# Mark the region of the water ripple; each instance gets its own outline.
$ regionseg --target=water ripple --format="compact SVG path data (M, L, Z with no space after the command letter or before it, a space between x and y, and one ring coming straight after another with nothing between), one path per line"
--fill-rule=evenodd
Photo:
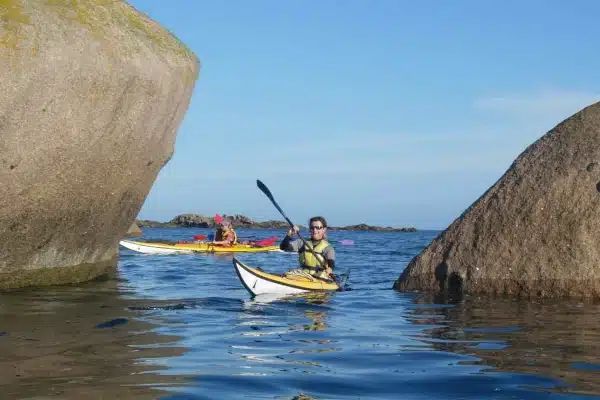
M122 249L117 276L109 281L7 294L0 302L0 381L7 396L14 398L47 396L55 392L71 398L113 397L117 398L260 399L588 399L600 396L600 334L597 328L600 306L561 302L521 302L504 299L466 298L457 303L434 295L395 292L391 286L406 264L440 232L409 233L331 232L331 240L354 240L354 246L337 245L339 274L349 271L349 290L335 293L274 298L250 298L234 273L231 255L147 256ZM238 255L246 263L279 273L295 266L296 255L284 253ZM195 234L208 234L208 229L146 229L146 235L152 239L187 240ZM260 237L282 236L282 231L240 231L241 235Z

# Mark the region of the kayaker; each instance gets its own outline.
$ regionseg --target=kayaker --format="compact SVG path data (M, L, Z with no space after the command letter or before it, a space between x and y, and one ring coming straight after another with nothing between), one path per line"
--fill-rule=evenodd
M320 216L316 216L309 219L309 227L311 235L310 239L306 241L308 244L322 261L326 261L324 270L321 263L309 249L307 251L301 238L291 239L299 231L299 227L295 225L288 232L280 244L280 250L299 253L299 258L300 268L295 270L289 271L285 274L307 273L315 277L324 278L329 278L335 265L335 249L327 242L327 224L326 219Z
M238 243L237 234L233 228L231 221L227 219L223 219L220 225L220 228L216 230L215 239L211 244L222 245L234 245Z

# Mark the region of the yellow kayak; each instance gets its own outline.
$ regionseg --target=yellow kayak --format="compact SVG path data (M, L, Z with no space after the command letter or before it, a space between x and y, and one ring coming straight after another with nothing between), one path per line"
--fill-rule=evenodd
M119 244L128 249L138 252L148 254L182 254L205 253L235 253L239 252L246 253L269 252L281 252L278 245L266 246L261 247L249 244L238 244L231 246L219 245L215 245L208 243L171 243L149 242L143 242L127 240L121 240Z
M259 269L250 267L244 264L234 257L233 262L234 267L237 274L244 287L253 295L260 295L267 294L282 295L303 293L310 292L329 292L341 289L335 282L304 276L295 276L285 277L281 275L269 273L263 271Z

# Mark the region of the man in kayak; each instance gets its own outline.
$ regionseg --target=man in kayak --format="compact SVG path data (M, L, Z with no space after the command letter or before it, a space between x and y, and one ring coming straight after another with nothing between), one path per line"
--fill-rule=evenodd
M300 269L289 271L285 275L294 274L308 274L315 277L322 278L329 278L335 265L335 249L327 242L327 222L322 216L312 217L309 221L309 227L311 234L311 239L306 241L308 246L317 254L317 258L310 250L306 249L302 239L299 238L292 240L293 235L299 232L299 227L295 225L288 232L280 244L280 250L299 253L299 257Z
M217 230L215 235L215 239L211 244L222 245L230 245L228 246L234 245L238 243L237 233L234 230L231 221L227 219L223 219L218 230Z

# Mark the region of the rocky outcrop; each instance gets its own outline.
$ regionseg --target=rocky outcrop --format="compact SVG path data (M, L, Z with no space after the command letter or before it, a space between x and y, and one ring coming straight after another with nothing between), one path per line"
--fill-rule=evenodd
M500 294L528 297L557 297L600 298L600 102L582 110L561 123L530 146L518 157L503 176L425 249L409 263L393 286L398 290L443 291L463 293Z
M82 281L92 278L115 266L119 238L123 237L138 213L159 171L172 155L176 131L187 109L199 70L197 57L166 30L122 1L81 0L76 2L25 0L8 0L0 4L0 127L0 288Z
M214 217L209 217L196 214L182 214L176 216L168 222L161 222L149 220L135 220L140 227L160 228L217 228L217 224ZM234 228L263 229L289 228L288 224L283 221L266 221L258 222L253 220L246 216L240 215L236 215L230 216L224 215L223 218L227 218L232 221Z
M178 226L169 222L162 222L150 220L137 220L136 218L135 223L141 228L176 228L180 226Z
M154 228L159 227L173 228L184 227L213 228L217 226L214 217L208 217L197 214L183 214L175 217L171 220L167 222L161 222L146 220L135 220L140 227L150 227ZM224 215L223 217L231 220L235 228L258 229L289 229L288 223L284 221L273 220L263 221L256 221L244 215L236 214L230 216ZM362 231L378 231L401 232L417 232L416 228L411 227L407 228L380 227L362 224L342 227L329 227L329 230Z
M126 234L125 236L131 237L134 236L139 236L143 235L143 233L139 227L136 223L137 222L133 222Z
M196 227L205 228L215 226L214 218L210 217L206 217L196 214L182 214L184 215L179 215L172 219L169 223L179 227Z
M364 224L357 224L359 225L354 225L342 227L330 227L329 230L333 230L356 231L366 231L387 232L415 232L418 230L413 227L405 227L401 228L385 227L375 226Z

